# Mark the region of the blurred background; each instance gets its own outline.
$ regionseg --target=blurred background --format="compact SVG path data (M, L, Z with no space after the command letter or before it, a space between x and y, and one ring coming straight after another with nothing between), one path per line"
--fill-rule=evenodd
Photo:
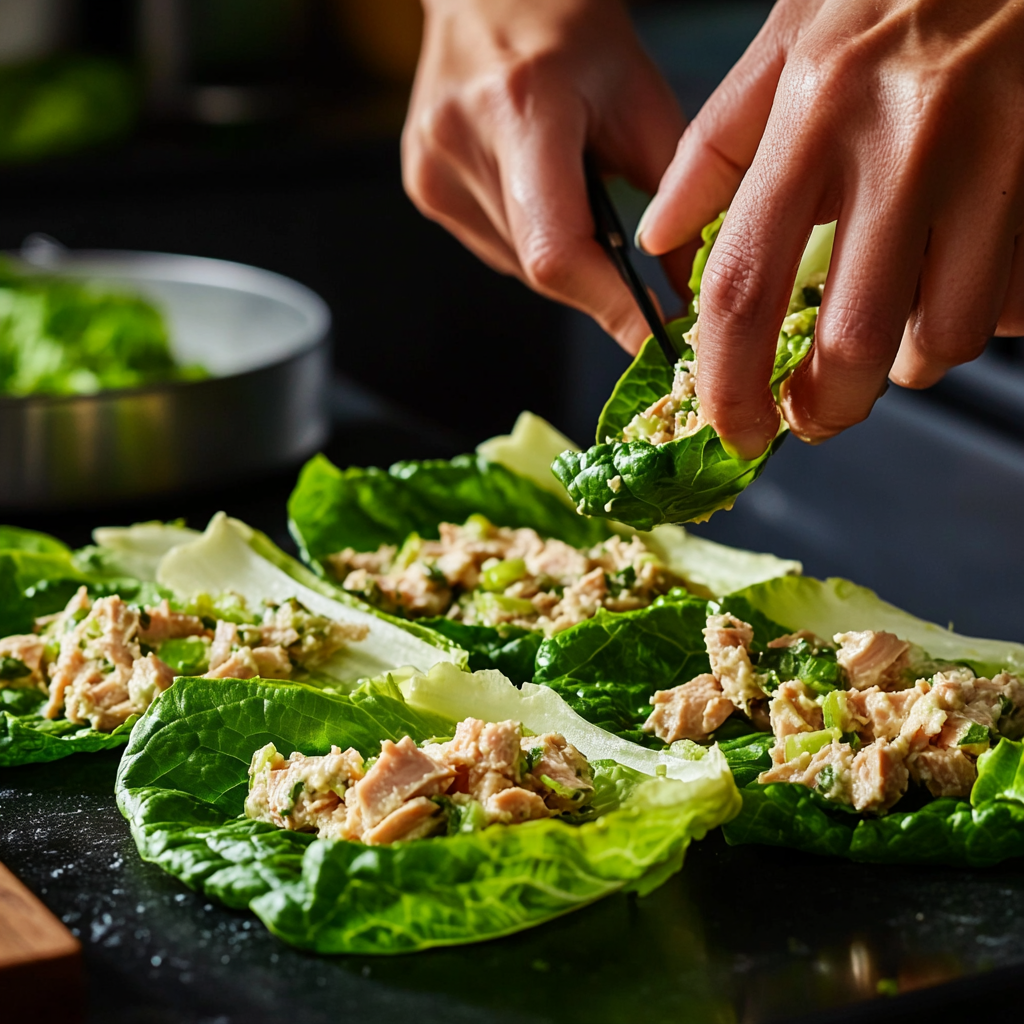
M329 455L340 464L385 464L396 459L452 455L509 428L523 407L545 416L580 444L588 444L602 403L629 360L593 323L492 272L416 212L400 187L399 138L419 45L421 16L417 0L0 0L0 249L18 249L27 236L41 232L69 247L150 250L224 258L278 271L316 290L329 304L334 320ZM809 572L850 575L920 614L982 634L1021 637L1016 586L1024 565L1017 524L1024 499L1024 366L1019 341L1000 341L984 357L924 395L890 391L868 422L817 450L791 440L733 511L698 529L710 537L803 559ZM631 5L638 30L691 117L756 34L772 4L753 0L651 0ZM72 515L23 515L20 520L81 543L96 522L209 511L227 502L214 494ZM294 467L245 489L247 506L230 508L285 540L283 503L296 473ZM620 185L613 189L625 220L635 222L646 200ZM649 281L664 290L655 262L638 257Z

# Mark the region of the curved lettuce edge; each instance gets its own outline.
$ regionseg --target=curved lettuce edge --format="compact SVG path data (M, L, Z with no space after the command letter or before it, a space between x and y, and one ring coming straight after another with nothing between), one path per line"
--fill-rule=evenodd
M137 716L133 716L110 732L102 732L86 726L77 726L64 720L50 721L36 713L19 715L0 709L0 767L10 767L58 760L77 753L90 753L118 748L126 743Z
M335 466L323 455L314 456L303 468L288 502L290 527L304 561L321 574L321 560L330 553L349 547L359 550L374 550L382 544L401 544L411 532L436 539L440 522L462 522L473 513L482 514L499 526L529 527L578 547L592 546L610 535L607 525L579 519L549 490L477 454L459 456L453 459L395 463L388 469L351 467L343 470Z
M1024 672L1024 645L1016 642L970 637L912 615L885 601L869 589L842 578L816 579L812 577L787 576L761 582L736 592L732 597L745 600L757 611L790 630L807 629L828 639L838 632L858 630L888 631L925 649L932 658L966 663L979 675L991 676L1003 670Z
M219 594L227 591L243 596L252 608L258 608L263 601L280 601L295 598L312 611L342 622L368 626L367 638L349 644L318 671L343 683L374 676L400 665L411 665L424 670L442 659L465 665L468 654L445 636L416 624L381 613L326 583L278 548L264 534L220 512L212 518L205 532L194 540L173 547L162 557L157 570L158 582L186 599L200 593Z
M735 814L740 800L721 753L711 750L696 762L674 758L667 779L646 779L625 768L608 767L625 796L618 808L578 827L554 819L384 847L321 840L241 817L251 751L271 740L283 751L326 752L332 742L374 753L381 739L410 735L418 741L440 733L465 714L521 720L536 732L564 728L592 759L614 752L626 762L651 763L651 751L634 756L630 744L566 719L568 710L553 692L537 686L520 691L497 673L470 674L443 663L426 675L405 673L406 700L390 678L343 697L298 684L251 680L199 680L163 693L136 726L118 772L115 794L143 859L154 862L186 884L236 909L249 908L284 941L321 953L391 954L493 938L534 926L617 891L649 892L680 867L687 844Z
M644 531L665 523L703 522L718 510L731 508L739 494L756 479L788 431L783 419L778 436L763 454L754 460L738 460L726 449L714 428L707 425L690 436L655 446L643 441L629 442L621 440L623 430L632 417L671 390L674 368L669 366L653 338L648 338L615 387L600 416L595 446L582 454L567 449L555 458L550 468L567 491L579 514L614 520ZM782 384L811 350L816 314L814 309L794 335L780 334L770 386L777 399ZM814 227L795 277L793 305L799 310L803 285L813 276L829 269L835 223ZM676 338L696 321L701 275L725 215L704 229L703 244L695 259L691 285L695 299L688 317L666 325Z

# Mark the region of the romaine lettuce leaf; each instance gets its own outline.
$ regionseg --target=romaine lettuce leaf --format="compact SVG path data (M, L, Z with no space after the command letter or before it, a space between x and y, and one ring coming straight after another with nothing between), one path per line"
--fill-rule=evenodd
M736 498L759 474L787 434L784 420L779 434L763 455L751 460L739 460L726 449L713 427L706 425L691 435L656 446L644 441L622 441L622 431L631 418L671 390L673 373L652 337L648 339L616 386L599 420L595 445L582 454L569 449L556 456L551 467L581 514L615 520L644 531L664 523L702 522L717 510L731 508ZM797 273L794 289L794 311L783 324L770 385L777 399L781 384L811 349L817 308L804 309L803 286L828 269L835 224L817 226L812 233ZM668 326L678 333L693 325L698 304L700 278L721 222L721 218L704 230L704 244L695 259L691 286L696 296L688 318Z
M344 683L373 676L404 664L425 670L440 660L466 664L467 654L444 636L416 624L384 615L325 583L277 548L268 538L239 521L218 512L203 535L196 540L173 547L161 560L157 573L158 582L185 599L199 593L218 594L227 590L241 596L255 609L265 601L279 602L295 597L311 611L342 622L368 625L369 633L365 640L351 643L317 671Z
M645 532L660 525L705 521L715 510L731 508L737 496L761 473L767 460L785 438L783 431L762 455L752 460L737 459L726 450L713 427L706 425L688 437L655 446L645 441L598 443L583 453L562 452L551 467L582 515L613 519ZM634 364L651 358L658 346L648 338Z
M468 668L474 671L492 668L498 670L518 684L534 679L536 654L544 639L540 632L511 626L498 628L488 626L467 624L443 617L432 617L419 620L420 625L442 634L468 653Z
M537 654L535 681L555 690L578 714L604 729L641 744L664 745L639 729L652 710L650 700L656 690L668 689L710 670L702 630L706 624L707 602L690 596L680 600L660 599L650 608L616 614L600 611L593 618L545 640Z
M32 632L35 617L59 612L83 583L102 593L102 581L81 568L69 548L57 539L41 533L8 526L0 526L0 636ZM61 720L49 721L39 714L46 696L35 690L1 688L0 693L0 767L54 760L82 751L94 751L118 746L125 742L130 725L111 733L103 733Z
M475 455L461 455L450 461L399 462L387 469L351 467L342 471L318 454L305 465L288 503L291 528L304 559L316 570L324 556L347 547L373 551L382 544L400 544L412 532L436 539L440 522L463 523L471 513L480 513L497 525L511 527L530 526L543 535L559 538L574 546L592 546L611 535L607 525L579 518L551 493L501 466Z
M168 596L179 608L200 593L217 597L229 591L244 598L257 611L264 600L280 601L295 596L311 610L345 622L366 622L371 630L366 640L351 644L316 671L322 682L343 686L402 664L429 668L440 659L466 664L468 654L447 638L418 625L372 612L360 602L336 591L258 532L222 514L215 517L203 535L178 524L147 523L125 528L100 528L94 532L95 545L73 553L55 539L24 531L0 530L0 542L21 543L23 549L0 550L0 635L31 631L35 617L59 611L83 582L96 597L116 592L129 601L151 605ZM60 719L51 721L39 716L43 695L31 701L27 697L7 698L12 691L0 690L0 766L24 764L120 746L127 740L131 722L107 734ZM229 618L231 609L218 609Z
M174 547L197 539L201 536L200 532L187 527L181 522L166 523L155 521L135 524L128 527L99 527L93 531L94 545L76 552L77 561L88 565L93 572L102 571L114 576L129 576L145 582L156 582L160 560Z
M722 545L690 533L680 526L664 525L640 536L644 543L695 593L709 597L727 594L760 581L788 574L798 574L803 570L800 562ZM557 494L567 506L576 507L551 470L551 462L566 449L578 450L568 439L540 417L524 411L517 419L511 434L499 436L480 443L477 453L527 478L540 487ZM628 538L638 531L620 523L608 522L611 529Z
M322 953L388 954L492 938L530 927L617 891L647 892L680 867L687 844L735 813L738 797L722 755L714 749L695 762L642 750L579 721L550 689L527 686L521 691L495 673L470 674L440 663L425 677L415 673L401 682L409 703L388 683L363 686L347 697L299 684L200 679L162 694L136 727L119 770L115 792L142 857L232 908L250 907L273 932L290 943ZM270 741L282 750L324 753L332 743L375 754L382 739L410 735L417 741L442 733L464 715L519 720L535 731L561 730L593 761L610 758L637 771L629 772L603 760L597 771L619 780L607 814L579 826L552 819L382 847L319 840L240 817L247 786L247 768L252 751ZM664 762L668 779L643 779L639 772L653 773Z
M85 725L76 725L63 719L51 720L43 718L37 712L29 712L22 709L12 712L0 706L0 767L6 767L58 760L76 753L87 753L116 748L125 743L137 718L133 716L110 732L102 732Z
M290 524L304 558L322 576L321 558L348 545L358 550L373 549L382 543L401 545L410 531L436 538L441 521L463 522L470 514L481 513L500 526L526 526L578 546L589 546L607 538L613 530L629 536L634 530L580 518L570 506L565 491L550 472L550 460L572 442L541 418L525 411L518 419L511 434L482 442L475 456L461 456L449 462L439 461L398 463L389 470L352 468L342 471L319 455L306 464L289 502ZM691 535L677 527L664 527L642 537L643 541L694 592L710 598L782 573L801 571L800 563L726 547ZM438 631L468 651L472 669L496 668L519 682L533 678L531 654L541 642L541 637L522 636L483 626L470 627L446 620L420 620L420 625ZM339 587L329 591L342 600L354 600Z
M623 431L639 410L645 409L670 392L673 383L674 367L669 365L659 345L652 338L645 343L628 371L616 384L600 415L596 434L597 444L613 442L621 437ZM684 340L684 336L693 326L697 318L692 314L686 317L673 320L666 324L666 330L678 354L692 359L693 351Z

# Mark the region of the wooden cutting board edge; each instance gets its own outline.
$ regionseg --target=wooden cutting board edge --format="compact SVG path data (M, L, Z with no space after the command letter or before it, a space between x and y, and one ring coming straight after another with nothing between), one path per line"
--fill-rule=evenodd
M84 988L80 942L10 870L0 862L0 989L5 1015L29 1014L25 1019L56 1021L79 1021L84 1007Z

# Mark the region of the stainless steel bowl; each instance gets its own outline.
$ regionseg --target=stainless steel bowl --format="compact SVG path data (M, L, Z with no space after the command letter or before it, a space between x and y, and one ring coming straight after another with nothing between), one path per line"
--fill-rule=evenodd
M330 312L313 291L281 275L228 261L157 253L66 250L56 245L36 245L20 254L25 271L92 279L108 286L140 293L153 301L167 317L173 352L183 363L200 363L214 375L209 379L70 397L0 397L0 508L42 509L133 498L224 483L296 462L323 444L328 428L326 401L330 354Z

